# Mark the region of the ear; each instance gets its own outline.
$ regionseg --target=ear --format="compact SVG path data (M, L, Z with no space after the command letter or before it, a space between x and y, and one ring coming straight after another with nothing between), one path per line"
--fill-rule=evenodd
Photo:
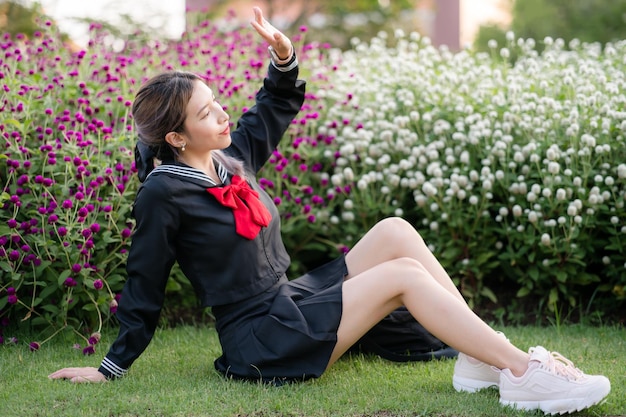
M186 141L185 140L180 133L174 132L168 132L165 137L165 141L175 148L179 148L184 145Z

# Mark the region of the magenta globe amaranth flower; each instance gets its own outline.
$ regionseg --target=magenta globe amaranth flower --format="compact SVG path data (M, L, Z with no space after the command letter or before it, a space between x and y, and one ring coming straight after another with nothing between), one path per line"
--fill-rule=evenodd
M100 279L96 279L93 284L94 288L97 290L99 290L103 288L103 281Z
M88 339L89 346L90 345L94 345L98 344L101 338L101 334L98 332L93 332Z
M75 287L77 284L76 280L72 277L67 277L64 282L64 286L69 287Z
M39 350L41 346L40 343L36 342L30 342L29 347L30 351L34 352L35 351Z
M10 295L8 295L7 300L8 304L14 305L15 304L18 302L18 297L14 294Z
M93 355L95 352L95 346L93 345L88 345L87 347L83 348L82 353L85 355Z

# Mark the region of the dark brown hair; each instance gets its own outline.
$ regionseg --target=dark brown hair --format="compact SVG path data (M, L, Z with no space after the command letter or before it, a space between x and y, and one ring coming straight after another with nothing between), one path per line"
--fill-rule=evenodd
M132 108L132 113L137 134L140 141L152 149L157 159L162 160L177 159L179 150L166 142L165 137L169 132L182 132L186 116L186 107L193 93L195 81L205 82L202 78L192 72L178 71L170 71L159 74L150 79L141 87L136 95ZM242 162L225 154L219 150L214 150L211 155L232 174L245 175Z

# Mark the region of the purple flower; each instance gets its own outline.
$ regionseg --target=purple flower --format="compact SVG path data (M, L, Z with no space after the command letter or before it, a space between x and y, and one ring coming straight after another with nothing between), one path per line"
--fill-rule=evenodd
M93 284L93 285L96 290L99 290L103 288L103 283L101 279L96 279Z
M18 297L15 295L9 295L7 298L8 305L9 304L13 305L16 304L18 301Z
M95 353L95 346L93 345L88 345L87 347L83 348L82 353L85 355L91 355Z
M37 342L31 342L29 345L29 350L33 352L39 350L41 345Z
M131 230L127 228L126 228L122 230L121 233L122 238L126 239L126 238L130 237L131 233Z
M15 288L13 287L8 287L6 290L8 295L14 295L16 292Z
M75 279L71 277L67 277L64 282L64 286L69 287L74 287L78 284L77 283Z
M91 334L88 340L88 343L91 345L97 345L101 338L101 334L99 332L95 332Z
M81 271L82 267L80 264L73 264L71 268L74 273L79 273Z
M7 225L11 228L16 228L18 224L16 220L14 219L10 219L7 221Z
M95 223L90 226L90 230L94 233L96 233L100 231L100 225L97 223Z
M118 305L118 301L114 299L110 302L109 307L111 313L114 314L117 312Z
M64 200L62 204L62 208L67 209L68 209L72 208L73 204L71 200Z

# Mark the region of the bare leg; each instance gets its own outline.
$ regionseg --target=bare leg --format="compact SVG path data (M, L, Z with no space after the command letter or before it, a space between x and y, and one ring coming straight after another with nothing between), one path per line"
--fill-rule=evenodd
M501 368L509 368L515 375L521 375L527 369L528 355L502 338L479 318L466 304L443 269L415 231L410 232L411 225L398 219L389 219L378 224L364 237L346 257L347 266L350 273L343 287L343 309L342 318L338 331L338 341L330 360L329 366L374 325L397 307L405 305L417 320L433 334L452 347L482 361Z
M403 257L408 257L416 260L445 288L459 299L465 301L445 270L429 249L421 236L409 223L398 217L383 219L369 230L347 255L346 260L350 276L355 276L383 262Z

